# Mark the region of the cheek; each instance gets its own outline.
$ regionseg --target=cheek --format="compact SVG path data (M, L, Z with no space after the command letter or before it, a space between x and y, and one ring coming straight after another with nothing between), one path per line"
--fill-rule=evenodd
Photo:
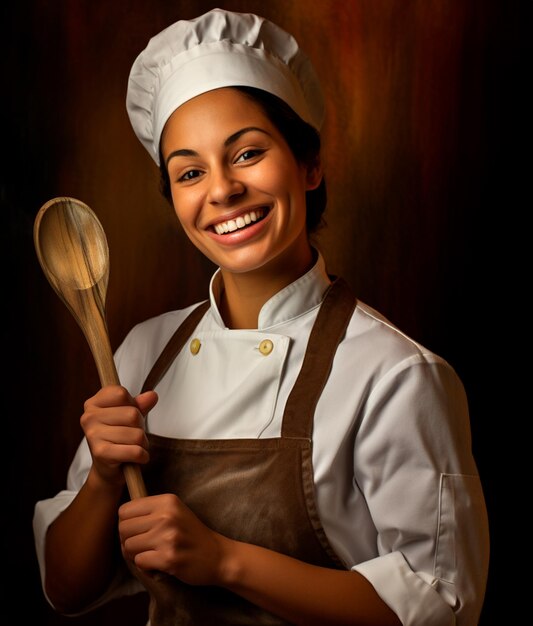
M305 213L306 193L306 187L305 176L299 168L289 168L277 172L277 175L271 178L271 188L276 190L277 195L281 198L284 198L293 211L299 214L301 212Z
M183 215L182 206L179 201L175 193L172 193L172 200L174 211L181 225L184 226L183 219Z
M174 211L183 228L186 229L194 224L196 217L196 213L194 209L195 205L194 200L189 194L172 190L172 198Z
M284 167L276 166L274 167L259 168L251 173L247 182L255 187L271 194L281 197L289 195L296 195L300 196L301 192L305 197L305 192L304 181L298 168L290 166Z

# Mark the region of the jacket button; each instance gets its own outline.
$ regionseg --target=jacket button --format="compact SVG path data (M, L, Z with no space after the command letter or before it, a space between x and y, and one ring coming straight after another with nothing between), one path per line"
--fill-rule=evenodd
M201 344L200 340L196 338L195 338L191 340L190 345L190 350L193 355L199 354L198 353L200 349L201 345Z
M272 351L274 346L272 341L268 339L261 341L259 345L259 350L261 354L265 356L269 355Z

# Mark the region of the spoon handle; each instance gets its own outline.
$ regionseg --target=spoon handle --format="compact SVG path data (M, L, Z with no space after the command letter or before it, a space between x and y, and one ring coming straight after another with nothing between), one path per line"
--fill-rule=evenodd
M113 356L106 324L102 315L96 314L88 317L82 328L87 340L97 368L101 385L119 385L120 383ZM131 499L146 496L147 492L140 468L137 464L124 463L123 470L130 497Z

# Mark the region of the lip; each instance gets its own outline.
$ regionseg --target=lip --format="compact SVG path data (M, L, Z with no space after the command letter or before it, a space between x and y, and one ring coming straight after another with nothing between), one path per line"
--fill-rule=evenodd
M236 245L247 241L258 235L268 224L271 218L273 211L273 206L264 204L258 204L251 207L246 207L220 217L210 222L205 228L207 235L216 242L225 245ZM244 228L229 233L218 235L212 228L217 224L236 218L252 211L256 211L259 209L268 210L267 215L257 222L251 224Z
M268 212L272 208L270 204L257 204L250 206L242 207L224 215L211 220L204 227L204 229L209 230L216 225L230 220L234 220L237 218L253 211L257 211L259 209L267 209Z

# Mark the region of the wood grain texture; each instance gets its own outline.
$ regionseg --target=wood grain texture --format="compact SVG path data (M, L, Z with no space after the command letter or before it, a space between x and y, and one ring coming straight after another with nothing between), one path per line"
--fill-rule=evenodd
M46 202L37 213L34 224L34 244L39 262L48 281L79 324L88 343L96 365L102 386L120 384L107 329L105 305L109 273L109 250L105 232L95 213L84 203L74 198L58 197ZM124 464L123 469L131 498L145 496L146 492L140 468L131 464Z

